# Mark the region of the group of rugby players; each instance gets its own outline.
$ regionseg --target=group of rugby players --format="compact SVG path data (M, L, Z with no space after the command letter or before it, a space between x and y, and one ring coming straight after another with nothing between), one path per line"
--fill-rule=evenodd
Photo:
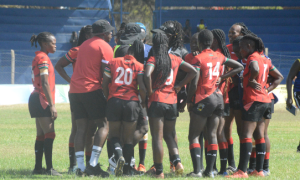
M105 20L98 20L92 26L88 25L81 29L77 48L73 48L57 62L55 69L70 85L69 97L72 117L72 131L69 139L70 173L75 172L77 176L92 176L109 177L109 173L118 176L130 176L148 174L157 178L164 178L163 167L163 138L169 150L170 170L177 176L183 175L184 169L179 155L175 125L178 115L187 107L190 117L189 133L188 137L193 168L193 172L186 175L190 177L213 177L217 175L236 178L245 178L249 176L266 176L270 174L269 167L270 142L266 131L274 109L274 97L272 91L284 78L264 53L263 41L253 33L242 23L233 24L228 33L230 44L226 46L225 42L226 36L222 29L202 30L191 37L191 54L183 46L183 33L181 24L176 21L167 21L158 29L151 30L153 47L145 44L146 28L142 23L127 23L116 34L115 41L117 45L112 49L108 43L111 41L114 28ZM55 107L55 81L54 68L47 54L56 52L56 40L53 34L44 31L37 36L33 35L31 39L32 45L39 43L41 50L37 52L32 64L32 80L35 88L29 99L29 110L32 118L36 118L37 135L35 145L36 162L33 174L61 175L52 167L52 149L55 136L54 124L57 114ZM240 140L240 158L239 167L235 166L233 149L232 128L234 118ZM144 163L147 144L148 120L149 119L153 153L153 165L147 172ZM110 165L107 172L102 170L98 160L106 141ZM140 164L135 168L134 147L139 143ZM70 78L64 69L72 62L74 74ZM215 167L218 147L220 156L220 171ZM203 165L203 137L205 141L206 169ZM47 169L42 169L42 160L44 151ZM84 155L87 161L85 166Z

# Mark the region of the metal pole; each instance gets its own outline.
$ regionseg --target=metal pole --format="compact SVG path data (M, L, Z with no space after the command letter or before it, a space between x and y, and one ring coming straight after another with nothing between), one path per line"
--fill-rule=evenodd
M120 3L120 24L122 24L122 19L123 11L122 10L123 0L121 0Z
M269 56L268 53L268 48L265 48L265 55L268 56Z
M11 49L11 84L14 84L15 76L15 54L14 50Z
M160 0L160 25L159 25L160 27L162 23L161 22L161 18L162 14L161 16L162 10L162 0Z

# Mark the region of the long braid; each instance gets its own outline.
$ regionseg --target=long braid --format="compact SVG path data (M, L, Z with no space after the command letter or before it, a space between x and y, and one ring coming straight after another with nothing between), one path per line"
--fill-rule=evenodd
M163 33L155 33L152 40L153 44L152 51L153 49L153 55L155 59L155 68L152 74L153 74L153 81L154 87L158 87L165 83L165 82L170 74L171 68L171 60L168 53L168 37Z
M31 45L31 46L35 46L37 49L37 41L40 46L41 48L42 42L51 42L51 37L55 37L54 36L52 33L48 32L41 32L43 33L39 33L37 36L34 34L32 35L30 39Z
M182 25L177 21L173 21L169 20L171 21L167 21L162 25L169 28L173 30L174 31L173 38L172 38L170 43L169 44L170 48L175 51L178 48L183 47L183 32Z
M137 61L143 64L144 64L144 44L139 40L135 40L133 44L129 47L128 52L128 54L133 55Z
M84 35L91 33L92 33L92 27L91 25L87 25L87 26L82 27L80 31L78 41L77 46L79 46L86 40L87 40L86 36Z
M247 26L242 22L237 22L239 23L235 23L234 25L238 25L241 26L241 32L243 36L246 35L251 34L249 35L257 36L250 30L249 30Z
M245 35L241 40L241 41L248 40L253 41L255 45L255 46L254 50L259 52L263 52L265 50L264 47L265 49L263 42L261 38L250 35Z

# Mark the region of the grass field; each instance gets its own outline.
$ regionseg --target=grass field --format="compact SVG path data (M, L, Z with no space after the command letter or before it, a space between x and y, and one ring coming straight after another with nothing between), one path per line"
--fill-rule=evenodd
M68 175L67 171L69 163L68 154L68 140L71 126L70 119L69 104L57 104L58 118L55 122L56 138L54 142L53 159L54 168L64 175L58 178L43 175L37 176L32 176L31 173L34 167L34 144L36 135L34 119L30 118L27 105L0 106L0 178L3 179L70 179L79 178L74 175ZM270 168L271 172L271 176L265 179L300 179L300 153L296 153L296 148L299 142L300 136L300 119L285 111L283 107L276 107L269 129L269 136L271 140ZM188 113L182 113L177 121L177 131L179 142L178 144L181 158L185 169L185 173L192 172L192 164L190 156L188 142L187 138L188 134L189 118ZM145 163L147 169L153 164L152 155L152 150L151 143L148 143L147 155ZM103 169L106 169L108 165L106 146L99 157ZM233 136L235 144L235 154L236 164L238 164L239 148L237 132L235 130ZM166 176L169 170L168 152L165 144L164 172ZM136 146L135 151L136 160L138 163L138 149ZM143 176L135 179L148 179L151 177ZM179 178L171 177L174 179L186 179L186 177ZM151 136L149 136L149 142L151 142ZM109 178L115 178L113 175ZM222 179L220 176L216 179Z

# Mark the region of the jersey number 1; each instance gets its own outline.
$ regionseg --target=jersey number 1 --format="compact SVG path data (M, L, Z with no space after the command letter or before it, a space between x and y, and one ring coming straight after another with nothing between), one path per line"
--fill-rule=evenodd
M212 76L217 76L218 77L220 73L219 71L220 63L221 62L217 62L217 63L213 71L212 70L212 63L207 63L207 65L209 68L209 80L213 79L212 78Z
M132 83L133 77L133 70L129 68L128 67L125 71L123 67L118 67L116 70L117 74L118 73L120 72L119 76L115 79L115 83L123 84L125 83L126 85L130 85ZM120 80L124 75L124 82L121 80ZM129 74L129 78L128 76Z

